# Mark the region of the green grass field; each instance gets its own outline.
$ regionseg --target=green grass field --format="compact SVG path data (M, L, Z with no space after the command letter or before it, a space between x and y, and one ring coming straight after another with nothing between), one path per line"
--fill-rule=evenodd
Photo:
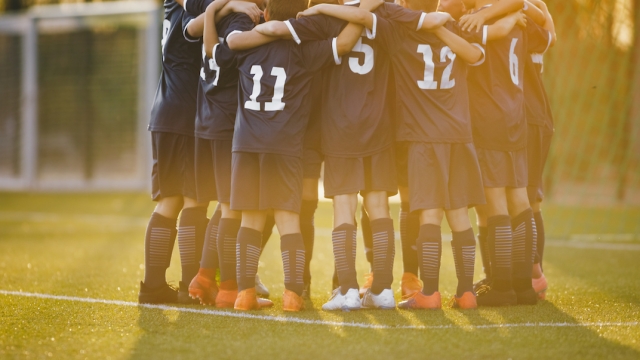
M331 208L329 203L321 203L316 218L317 231L315 253L312 264L313 286L313 308L298 314L284 314L281 310L283 279L277 234L272 237L261 260L259 271L264 283L270 288L276 307L266 311L248 313L250 317L236 318L233 311L203 311L205 307L193 306L170 309L135 306L139 282L143 275L143 238L147 220L154 206L146 195L131 194L69 195L0 194L0 274L0 352L0 358L158 359L167 358L336 358L340 356L369 359L380 358L640 358L640 243L626 243L574 242L551 239L546 251L545 270L550 283L547 300L534 307L519 307L465 311L449 309L425 312L391 311L363 311L348 313L325 313L318 308L329 298L333 264L330 238ZM444 245L440 292L448 299L455 288L455 277L449 244ZM23 293L32 293L119 301L123 303L93 303L72 299L26 297ZM177 246L167 278L176 282L180 274ZM398 245L396 257L394 290L397 289L402 270ZM368 268L359 242L358 273L363 276ZM547 213L548 226L553 229L553 210ZM481 268L478 264L475 277L480 278ZM318 321L314 323L301 323L300 319ZM397 215L397 204L391 211Z

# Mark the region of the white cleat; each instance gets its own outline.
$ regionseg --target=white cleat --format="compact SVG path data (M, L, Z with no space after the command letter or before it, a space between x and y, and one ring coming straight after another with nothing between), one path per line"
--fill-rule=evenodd
M364 295L362 299L362 305L364 308L375 309L391 310L396 308L396 304L393 292L391 289L384 289L380 294L376 295L371 292L371 289L368 289Z
M255 278L255 282L256 294L260 297L265 298L269 298L270 294L269 290L267 288L261 281L258 274L256 274Z
M332 296L327 303L322 306L322 310L327 311L337 311L335 310L350 311L359 310L362 306L360 297L358 289L349 289L346 294L342 295L339 287L333 291Z

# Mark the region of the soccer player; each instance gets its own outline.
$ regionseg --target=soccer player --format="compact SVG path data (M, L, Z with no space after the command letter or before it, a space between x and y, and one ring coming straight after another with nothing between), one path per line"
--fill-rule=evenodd
M274 209L274 217L281 236L281 246L285 275L285 289L283 300L285 311L300 311L305 305L301 296L304 288L303 276L305 260L304 243L300 232L299 213L301 208L302 168L301 160L304 136L308 121L310 109L307 99L314 72L334 62L340 64L341 56L349 52L358 39L363 25L372 29L375 19L368 10L352 9L345 16L359 25L349 24L335 39L311 42L300 45L284 40L237 53L237 59L240 75L239 110L233 144L231 208L242 212L242 223L238 234L237 255L239 292L234 308L238 310L249 310L259 308L256 298L254 283L262 232L267 209ZM270 0L265 10L265 20L286 20L307 8L306 0ZM232 34L226 38L231 49L248 48L266 36L255 31ZM380 0L369 0L368 4L373 8ZM205 49L211 43L207 39L205 30Z
M390 66L388 47L392 44L400 41L392 25L383 18L393 18L413 29L420 27L434 28L443 24L450 17L436 14L421 21L421 14L412 12L394 4L385 3L373 12L376 20L372 30L364 32L349 57L341 66L330 68L325 80L323 99L340 99L323 105L322 148L325 158L325 196L334 200L334 229L332 235L339 285L328 302L323 305L324 310L354 310L363 306L382 309L395 309L395 300L391 290L394 249L393 223L389 215L388 196L397 193L397 185L395 177L395 161L392 148L394 141L391 115L386 103ZM292 36L298 42L335 36L345 24L339 19L347 8L333 5L318 5L307 10L302 18L264 28L256 27L273 36ZM358 192L363 195L365 208L370 218L373 237L373 264L374 278L371 288L360 301L355 267L356 227L354 222ZM282 33L281 28L293 30L287 35Z
M199 64L199 39L190 37L185 31L187 25L193 18L176 2L169 0L164 2L165 14L163 24L162 53L162 72L153 107L149 127L152 139L153 166L152 175L152 199L158 203L149 221L145 237L145 269L144 282L140 283L139 303L172 303L179 302L192 303L187 291L187 284L197 271L199 257L208 220L206 216L206 204L200 203L196 200L194 158L194 125ZM182 279L179 293L166 283L166 270L169 265L177 233L181 255L182 271ZM179 228L176 232L177 216L181 213Z
M467 309L476 307L476 298L473 292L473 279L475 256L475 240L468 214L468 207L485 203L480 170L472 136L466 75L468 65L479 66L484 60L484 50L479 44L485 36L490 40L506 36L524 15L515 13L491 26L485 34L463 32L453 20L431 33L402 29L401 36L404 40L397 48L398 56L393 58L393 65L398 102L398 117L397 140L406 145L410 211L419 215L420 228L416 243L423 288L398 305L403 309L437 309L441 307L441 298L438 289L441 252L441 224L444 214L453 231L452 249L458 281L458 288L452 302L455 307ZM408 0L403 3L410 9L429 13L438 9L438 0Z
M544 226L541 208L541 203L544 196L542 184L542 175L554 130L552 113L541 76L543 69L543 53L533 53L526 58L524 79L525 83L524 90L528 131L527 149L529 174L527 191L533 212L537 233L537 243L533 268L533 287L539 299L546 299L547 281L542 271L542 263L545 239ZM545 16L544 28L552 35L548 38L550 47L555 44L556 38L554 23L545 3L539 0L530 0L530 2L541 10ZM541 36L542 32L535 32L532 36ZM544 37L536 41L545 41Z
M543 44L529 39L527 33L536 29L528 25L525 30L515 27L506 38L490 41L482 41L487 53L485 63L469 71L471 114L474 138L480 163L487 205L477 207L479 227L486 227L486 240L491 278L490 282L478 288L478 306L500 306L522 304L536 304L537 298L530 281L535 245L535 225L527 194L527 155L526 150L527 132L523 87L524 62L528 52L542 51L548 46L548 42ZM490 0L464 0L467 7L477 12L484 11L496 1Z

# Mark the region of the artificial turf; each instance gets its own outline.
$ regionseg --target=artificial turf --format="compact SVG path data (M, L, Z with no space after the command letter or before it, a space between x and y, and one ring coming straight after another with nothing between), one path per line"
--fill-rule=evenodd
M362 328L337 325L292 323L109 304L98 304L0 294L0 358L150 358L336 358L340 356L369 359L384 358L640 358L640 286L639 245L572 248L560 240L550 241L545 256L545 272L551 283L547 299L536 306L462 311L445 308L441 311L369 311L329 313L320 310L320 305L329 298L333 264L330 238L331 204L321 202L316 218L317 233L312 270L312 308L297 314L284 314L280 308L283 278L277 233L273 235L262 256L259 271L263 282L271 289L274 309L249 313L332 322L388 325L392 328ZM61 194L0 194L0 290L136 302L139 281L143 275L143 238L147 219L154 206L144 194ZM447 300L455 289L455 275L449 245L444 243L440 291ZM402 270L400 246L396 251L394 291L398 289ZM180 270L176 247L168 278L177 282ZM368 267L358 242L358 271L361 280ZM394 328L402 326L426 326L421 329ZM481 327L485 325L518 325L514 327ZM476 279L482 273L478 260ZM391 213L397 214L398 207L394 205ZM191 309L202 309L198 306L186 306Z

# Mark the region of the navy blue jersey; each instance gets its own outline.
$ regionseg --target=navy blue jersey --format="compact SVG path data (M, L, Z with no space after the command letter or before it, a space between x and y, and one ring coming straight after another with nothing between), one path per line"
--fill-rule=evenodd
M308 125L305 133L304 144L304 149L312 149L317 151L321 151L321 134L322 112L322 103L323 105L322 97L324 82L324 76L327 69L322 69L314 74L311 87L308 95L307 96L309 102L311 102L311 111Z
M514 151L526 147L526 123L525 114L523 84L524 66L527 54L526 47L526 35L522 28L517 26L504 38L492 41L486 42L486 35L489 27L485 24L484 29L483 44L485 48L485 62L481 65L470 69L468 78L470 98L470 107L475 147L493 150L506 151Z
M391 59L402 42L396 27L401 25L416 30L422 18L422 13L406 9L391 3L385 3L376 9L373 30L364 30L362 36L349 54L345 56L342 65L328 69L324 79L321 136L323 154L340 157L363 157L378 153L394 144L394 130L393 115L387 103L389 94L388 88ZM325 16L313 16L287 21L296 42L323 39L338 35L347 24L343 21ZM353 2L349 5L358 5L360 2Z
M543 55L550 45L552 38L550 32L532 22L527 24L527 35L528 47L531 53L526 57L524 78L525 82L524 90L526 110L526 118L528 123L546 127L553 130L553 119L549 102L542 79L543 63Z
M200 66L200 40L190 38L186 32L186 27L193 17L187 14L180 5L171 0L166 0L164 4L165 14L163 24L162 53L162 71L151 114L151 118L148 129L152 131L168 132L193 136L195 119L198 82L198 74Z
M215 0L184 0L183 4L185 9L189 14L193 16L197 16L205 12L206 9L208 5L212 3Z
M467 63L457 57L448 46L433 33L422 31L407 30L402 30L403 43L398 56L393 58L393 70L396 82L397 102L397 140L444 143L467 143L473 141L469 108L469 97L467 83ZM454 22L448 22L445 26L448 30L481 48L482 34L465 32ZM484 57L476 65L482 64Z
M240 13L231 13L216 24L217 31L221 42L215 46L212 52L213 58L206 57L203 47L202 56L202 66L200 74L198 93L198 105L196 117L195 136L200 138L218 140L232 140L238 104L238 75L237 64L235 60L235 53L228 48L225 40L228 35L236 31L249 31L254 27L254 23L248 15Z
M336 39L315 41L299 45L287 40L280 40L249 50L240 52L236 55L239 72L239 101L233 141L233 152L243 152L270 153L302 157L304 135L307 128L311 105L307 96L311 87L314 73L322 68L340 60L337 55ZM221 67L228 64L218 62Z

